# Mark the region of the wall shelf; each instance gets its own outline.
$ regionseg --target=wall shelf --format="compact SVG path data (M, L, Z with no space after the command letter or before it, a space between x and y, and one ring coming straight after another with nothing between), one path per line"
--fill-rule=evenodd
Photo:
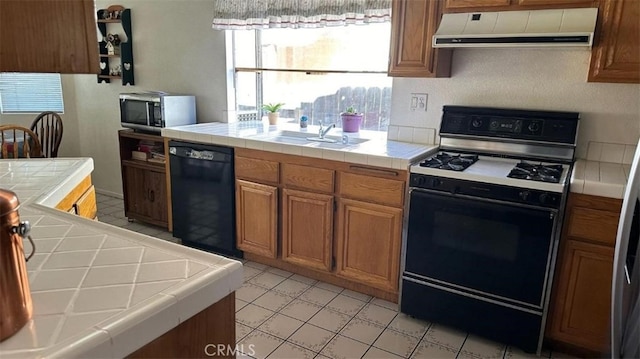
M97 77L97 83L109 83L115 79L122 79L122 86L129 85L135 85L134 74L134 66L132 46L131 15L131 10L119 5L113 5L105 9L101 9L97 11L97 25L103 40L99 42L100 73ZM107 45L107 34L118 34L122 41L116 46L119 47L119 53L109 55ZM120 75L112 75L111 69L119 66L120 70ZM125 36L117 33L121 29L117 26L107 25L110 24L120 24Z

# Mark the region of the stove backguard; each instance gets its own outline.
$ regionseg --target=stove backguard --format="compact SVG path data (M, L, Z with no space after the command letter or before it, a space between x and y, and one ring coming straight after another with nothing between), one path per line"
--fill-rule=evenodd
M492 155L499 155L536 160L549 160L570 162L574 160L580 114L575 112L523 110L476 107L452 106L444 106L440 129L440 149L463 151Z

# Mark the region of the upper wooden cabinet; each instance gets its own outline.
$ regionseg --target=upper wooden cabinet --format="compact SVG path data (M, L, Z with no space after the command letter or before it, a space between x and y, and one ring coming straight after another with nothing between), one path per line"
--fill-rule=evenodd
M597 29L598 29L592 54L588 82L607 82L640 83L640 1L634 0L603 0L599 10Z
M392 24L390 58L388 75L398 77L450 77L451 57L452 50L448 49L432 49L432 36L436 31L441 15L441 0L398 0L392 2Z
M28 0L1 0L0 5L0 72L37 72L60 73L88 73L97 74L99 70L97 35L95 21L94 2L90 0Z
M472 8L483 7L506 6L510 6L510 0L446 0L445 5L445 9L458 8Z
M465 12L469 11L486 12L499 11L522 10L553 9L579 7L596 7L599 3L594 0L446 0L445 5L444 12Z
M545 6L543 7L560 6L568 7L575 6L584 6L589 7L594 6L598 3L593 0L512 0L512 3L516 3L522 6Z

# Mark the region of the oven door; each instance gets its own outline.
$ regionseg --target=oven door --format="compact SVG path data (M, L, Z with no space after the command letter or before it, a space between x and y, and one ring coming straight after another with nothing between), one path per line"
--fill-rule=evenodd
M440 284L453 290L459 290L496 299L531 305L542 309L547 272L551 258L557 211L549 209L417 189L413 189L411 193L406 248L405 273Z

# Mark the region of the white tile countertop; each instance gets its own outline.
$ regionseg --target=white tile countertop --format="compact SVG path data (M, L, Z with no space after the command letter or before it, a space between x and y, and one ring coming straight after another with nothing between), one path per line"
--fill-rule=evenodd
M357 144L352 144L339 148L330 148L321 142L303 141L296 143L286 143L274 141L266 135L286 131L305 132L312 136L317 136L319 126L311 126L302 130L297 123L281 123L270 127L266 122L258 121L246 121L248 122L224 123L216 122L174 127L162 129L162 136L181 140L234 147L246 148L346 162L398 169L408 169L409 165L425 157L437 149L438 145L428 145L387 140L386 132L361 130L357 133L344 133L338 128L331 129L326 136L339 137L346 135L351 139L368 139L368 141Z
M592 141L588 143L587 154L587 158L583 159L578 159L575 163L571 178L570 191L576 193L580 193L605 197L622 199L625 191L629 176L631 164L636 149L636 145L630 145L610 143L605 143Z
M21 203L19 211L22 220L29 220L32 225L31 234L36 246L35 254L27 265L34 311L34 318L16 334L0 343L0 358L81 357L122 358L238 289L243 284L242 264L238 261L183 246L49 208L56 205L72 189L93 170L93 159L70 158L60 159L0 160L0 187L16 192ZM25 251L31 251L30 243L24 241Z
M582 159L578 159L575 163L571 178L570 191L576 193L580 193L604 197L615 198L622 199L625 191L630 171L630 165L627 164L593 161Z

